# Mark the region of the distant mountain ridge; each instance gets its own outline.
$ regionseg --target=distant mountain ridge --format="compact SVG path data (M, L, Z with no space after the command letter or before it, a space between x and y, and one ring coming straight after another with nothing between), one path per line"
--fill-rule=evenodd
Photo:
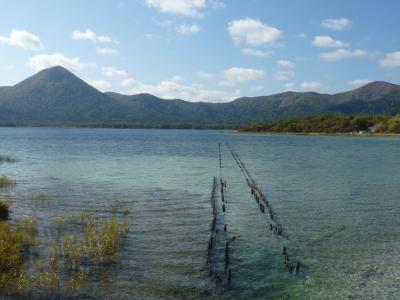
M110 92L102 93L62 67L58 66L43 70L21 82L11 87L0 87L0 125L13 125L68 126L142 127L183 128L231 128L256 122L263 122L273 120L298 117L322 113L367 114L386 114L393 115L400 112L400 86L382 81L373 82L352 91L330 95L311 92L286 92L269 96L249 97L242 97L230 102L220 103L190 102L178 99L165 100L149 94L125 95Z

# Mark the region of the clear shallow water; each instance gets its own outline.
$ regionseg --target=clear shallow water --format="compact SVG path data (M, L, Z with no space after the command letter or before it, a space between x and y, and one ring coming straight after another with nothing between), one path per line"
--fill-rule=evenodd
M14 164L0 164L0 175L6 175L16 180L18 184L11 189L0 190L0 195L11 196L13 200L13 216L27 215L37 217L41 226L41 234L45 234L51 218L82 209L101 212L116 198L126 201L130 211L128 240L120 265L102 284L92 283L91 295L95 297L130 299L221 298L263 299L267 298L358 299L397 298L400 280L400 184L399 156L400 140L386 138L329 137L262 135L241 135L215 131L8 128L0 128L0 153L16 156L20 161ZM237 237L231 245L232 284L230 288L219 287L208 275L206 268L207 246L211 216L210 194L213 177L220 176L218 161L218 142L222 143L222 175L227 182L226 199L228 203L226 213L220 216L220 222L228 224L228 235ZM262 188L289 237L285 240L278 238L267 230L268 220L259 210L249 191L244 178L224 143L229 142L241 158L258 184ZM284 271L281 254L283 245L287 246L290 256L301 261L304 266L296 277ZM39 205L31 196L35 194L49 194L57 199L56 205Z

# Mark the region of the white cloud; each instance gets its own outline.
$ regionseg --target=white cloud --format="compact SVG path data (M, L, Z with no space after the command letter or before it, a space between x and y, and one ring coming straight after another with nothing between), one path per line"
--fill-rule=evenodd
M183 24L177 27L176 26L176 31L181 34L185 35L189 35L197 33L200 31L200 27L196 24L191 25Z
M113 67L106 67L102 68L102 73L104 76L111 77L128 77L128 73L124 70L120 70Z
M296 64L294 62L287 60L281 60L277 61L277 64L281 66L282 67L291 69L289 68L295 68Z
M111 83L107 81L103 80L97 80L85 79L86 82L97 89L103 92L105 92L109 90L111 86Z
M88 67L96 67L96 64L92 63L82 63L78 57L72 58L67 57L61 53L55 53L53 54L42 54L33 56L28 59L26 65L36 70L40 70L51 67L56 66L62 66L72 71L80 71Z
M336 40L332 38L329 36L315 36L312 42L313 45L318 47L327 48L341 48L349 46L349 44L341 41L340 40Z
M0 36L0 44L2 44L10 46L14 46L29 50L38 50L43 48L43 45L39 37L32 34L24 30L22 30L12 29L8 37L6 36Z
M181 99L189 101L221 102L224 102L238 98L240 94L239 90L233 93L219 90L211 90L205 89L200 85L193 84L187 85L180 82L184 80L183 78L175 76L156 84L147 84L137 81L132 78L128 78L122 81L123 85L130 88L129 92L132 94L145 93L149 93L162 98L169 99Z
M269 46L273 45L281 38L282 32L278 29L274 27L269 26L256 19L247 18L231 21L228 25L228 31L234 43L238 45L240 44L244 44L255 47L258 46Z
M180 15L188 17L203 17L204 15L202 11L206 6L206 0L145 0L146 5L149 7L158 9L160 12L170 14Z
M278 71L275 75L275 79L279 81L286 81L290 80L295 76L295 72L290 70L286 70L282 71Z
M229 84L240 83L261 79L265 76L265 72L263 70L246 68L233 67L224 71L224 77L226 81L227 82L223 82L223 85Z
M373 81L369 80L370 79L357 79L355 80L349 81L348 80L347 85L354 86L359 86L367 84Z
M274 53L271 51L265 51L257 50L250 48L243 48L242 51L243 54L251 56L260 57L266 57L271 55Z
M83 32L78 30L74 30L72 34L72 38L75 40L87 40L97 44L102 43L110 43L114 41L110 38L110 37L102 35L98 35L90 29L87 29Z
M357 58L371 56L371 54L365 51L360 49L352 50L343 49L339 49L333 52L328 52L320 54L320 58L325 61L329 61L331 62L335 61L339 61L345 58Z
M380 65L385 68L393 68L400 67L400 51L395 51L397 52L394 52L386 54L384 58L380 60Z
M96 48L96 52L101 55L114 56L119 54L119 51L117 49L111 48L98 48L100 47Z
M321 22L321 26L325 28L332 29L332 30L341 31L346 29L350 27L352 23L351 21L346 18L342 18L334 19L330 18L332 19L327 19Z
M308 91L314 91L322 87L322 84L318 82L314 81L309 81L311 82L303 82L300 84L300 88L303 90Z

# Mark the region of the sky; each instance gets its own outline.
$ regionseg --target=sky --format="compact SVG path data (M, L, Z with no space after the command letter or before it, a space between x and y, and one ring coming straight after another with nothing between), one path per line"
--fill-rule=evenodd
M286 91L314 91L322 93L335 93L353 89L372 81L379 80L400 84L400 1L396 0L228 0L84 0L55 0L0 0L0 86L13 85L45 68L60 64L101 91L112 91L126 94L149 93L166 99L178 98L190 101L225 102L243 96L269 95Z

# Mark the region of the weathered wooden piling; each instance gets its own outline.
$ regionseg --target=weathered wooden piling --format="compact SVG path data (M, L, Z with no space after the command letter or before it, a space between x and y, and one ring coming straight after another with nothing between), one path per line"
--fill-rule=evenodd
M247 184L254 199L257 203L259 207L261 213L265 213L265 208L267 208L268 215L270 219L269 226L270 231L274 233L282 238L287 239L287 234L284 234L284 227L277 221L271 205L265 196L262 190L256 183L249 171L239 156L232 148L228 142L226 144L232 156L245 178ZM288 252L286 247L283 247L284 266L292 273L298 273L300 269L300 261L290 262Z
M229 265L229 242L226 242L225 245L225 252L224 263L224 267L225 273L227 272Z

